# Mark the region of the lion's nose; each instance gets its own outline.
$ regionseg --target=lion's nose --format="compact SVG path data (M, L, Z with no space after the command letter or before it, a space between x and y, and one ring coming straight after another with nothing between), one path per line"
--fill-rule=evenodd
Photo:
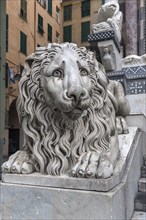
M73 98L75 102L79 102L81 98L85 96L85 92L82 87L78 86L74 86L76 87L72 87L68 89L67 95L69 98Z

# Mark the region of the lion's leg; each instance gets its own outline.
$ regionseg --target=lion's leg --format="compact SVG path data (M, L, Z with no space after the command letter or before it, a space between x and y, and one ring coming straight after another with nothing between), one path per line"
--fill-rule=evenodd
M34 161L32 159L30 154L29 154L25 151L18 151L10 157L9 160L2 165L2 171L6 173L30 173L34 172L35 168L34 167Z
M111 136L110 147L109 145L109 150L108 152L101 155L99 162L99 164L97 172L97 176L99 177L106 178L110 177L113 173L114 168L116 164L117 160L119 156L119 149L118 136L116 132L115 135Z

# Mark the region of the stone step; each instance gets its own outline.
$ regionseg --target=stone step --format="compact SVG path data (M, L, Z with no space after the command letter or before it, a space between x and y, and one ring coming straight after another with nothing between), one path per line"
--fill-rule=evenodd
M141 211L146 212L146 192L138 192L136 197L135 200L135 211Z
M146 220L146 212L135 211L133 214L132 218L130 219L133 220Z
M146 220L146 212L135 211L133 214L132 218L130 219L133 220Z
M146 178L146 165L143 165L141 169L141 176L142 178Z
M142 192L146 192L146 178L141 178L139 181L138 188L139 186L139 191Z

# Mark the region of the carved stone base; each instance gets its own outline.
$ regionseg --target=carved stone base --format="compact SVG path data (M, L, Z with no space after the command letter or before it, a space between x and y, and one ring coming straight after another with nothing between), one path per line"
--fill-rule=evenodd
M82 180L78 178L72 179L68 182L69 177L52 177L34 174L25 176L14 174L3 174L3 181L1 184L1 209L0 211L2 219L33 219L37 220L56 219L105 219L130 219L134 209L134 198L137 191L137 185L140 175L140 168L142 164L142 143L141 134L137 128L130 128L130 133L132 140L128 140L125 135L121 135L121 145L124 150L123 155L123 160L125 156L125 162L126 166L123 173L123 176L119 184L114 187L107 192L99 192L98 186L100 181L104 190L106 187L106 180L97 180L87 179ZM129 150L128 149L129 155L128 159L124 153L131 142L132 144ZM95 181L97 183L96 187Z
M110 71L114 70L117 71L122 69L121 64L121 57L122 59L121 53L120 53L115 45L114 41L112 40L105 40L107 41L98 42L97 44L100 52L102 63L105 68L106 71ZM110 61L107 61L107 65L105 60L104 62L105 52L104 54L105 48L108 48L109 54L111 58L111 65L114 67L112 68L107 67L109 66L108 63Z

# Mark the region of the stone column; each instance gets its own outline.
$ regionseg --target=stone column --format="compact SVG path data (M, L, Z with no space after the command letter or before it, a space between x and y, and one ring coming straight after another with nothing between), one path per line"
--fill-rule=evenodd
M134 54L137 54L137 38L138 40L137 34L138 30L137 19L137 0L126 0L126 25L125 29L126 35L124 39L126 46L126 56Z

